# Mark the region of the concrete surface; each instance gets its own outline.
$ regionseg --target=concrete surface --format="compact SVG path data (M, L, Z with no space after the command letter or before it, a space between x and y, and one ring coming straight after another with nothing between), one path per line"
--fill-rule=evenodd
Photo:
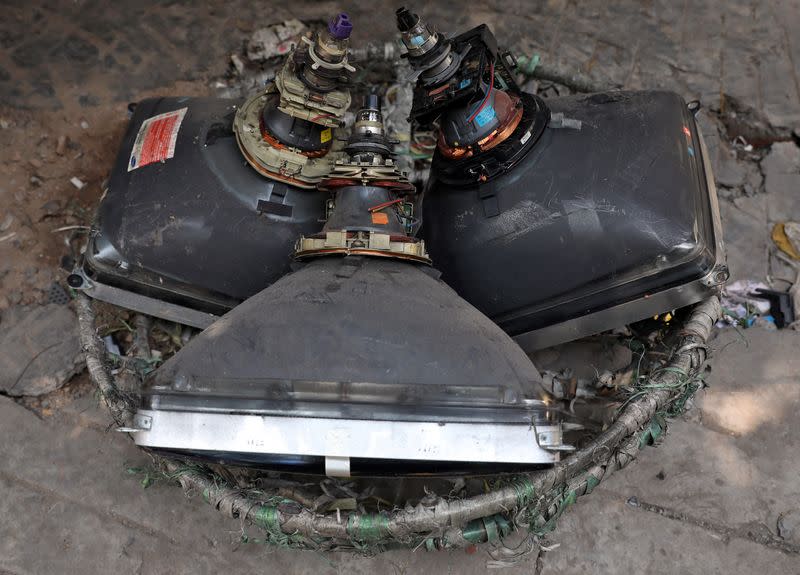
M53 303L32 308L12 307L2 314L2 329L0 333L0 348L3 352L0 356L0 393L16 396L40 396L56 390L84 368L85 363L79 341L75 314L66 306Z
M504 573L800 573L799 542L776 537L777 517L800 507L800 444L800 333L750 329L740 334L728 329L716 340L709 388L684 420L674 422L664 444L646 451L636 464L612 477L563 517L542 558L529 556ZM108 429L110 424L90 393L65 402L43 420L6 397L0 397L0 574L79 573L230 573L483 573L486 569L486 549L470 556L464 552L392 552L373 558L278 550L240 541L241 525L224 519L198 499L187 500L176 487L158 483L146 489L125 469L147 461L128 439ZM113 149L122 129L127 101L162 91L201 93L226 70L228 57L255 28L289 17L321 18L342 7L351 13L358 41L380 41L394 33L391 2L170 2L30 1L0 0L0 117L43 132L25 136L53 147L55 134L44 140L47 129L65 129L86 154L72 161L85 171L57 171L47 158L32 168L14 154L20 133L0 130L0 159L4 159L0 201L4 206L57 197L87 199L68 186L48 188L48 177L65 182L77 172L97 190L104 175L102 149ZM493 0L481 3L450 2L424 3L427 17L454 32L485 21L512 47L541 54L544 62L629 88L667 87L722 112L730 95L763 112L775 126L791 130L800 126L800 39L800 2L794 0L670 1ZM734 277L761 280L776 272L767 261L770 223L786 219L800 220L800 155L793 141L775 142L764 159L743 161L730 145L731 134L711 133L716 124L704 125L721 187L722 211ZM52 281L39 266L11 271L43 286ZM10 230L28 240L19 212ZM23 296L16 292L0 296L13 304ZM35 190L31 176L43 176L44 186ZM0 277L8 273L2 255ZM19 243L21 255L33 244Z
M775 124L796 126L800 120L800 42L794 33L800 28L800 11L797 0L732 0L728 1L618 0L612 2L565 0L530 2L523 0L493 0L470 3L451 1L406 3L446 30L461 30L484 22L492 26L503 44L541 53L544 62L583 72L593 79L633 87L668 87L718 108L725 93L764 111ZM118 2L60 0L21 2L4 0L4 18L0 30L0 90L7 104L25 107L68 107L72 101L89 108L112 99L125 102L139 92L181 81L202 80L222 74L227 66L226 54L238 48L254 28L288 18L327 18L334 11L346 9L354 25L354 42L383 41L395 33L393 10L403 2L332 1L256 2L245 0L216 1Z

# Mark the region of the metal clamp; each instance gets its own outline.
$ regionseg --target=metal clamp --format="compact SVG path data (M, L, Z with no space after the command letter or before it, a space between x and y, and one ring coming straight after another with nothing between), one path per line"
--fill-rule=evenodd
M134 415L132 427L120 427L115 430L119 432L132 433L151 430L152 425L152 417L138 413Z
M544 430L538 430L534 424L535 437L538 446L546 451L563 452L568 452L575 451L575 447L563 443L563 428L561 425L553 427L549 427Z

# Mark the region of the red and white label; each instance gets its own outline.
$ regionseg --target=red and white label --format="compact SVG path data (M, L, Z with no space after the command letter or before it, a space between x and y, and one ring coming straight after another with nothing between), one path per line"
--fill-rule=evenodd
M178 133L183 119L188 108L184 108L150 117L142 123L132 149L128 165L128 172L152 163L160 162L173 157Z

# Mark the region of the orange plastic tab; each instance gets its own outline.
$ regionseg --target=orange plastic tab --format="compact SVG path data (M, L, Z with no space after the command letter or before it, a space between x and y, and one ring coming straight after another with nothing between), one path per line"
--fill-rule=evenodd
M385 225L389 223L388 215L384 212L372 212L372 224Z

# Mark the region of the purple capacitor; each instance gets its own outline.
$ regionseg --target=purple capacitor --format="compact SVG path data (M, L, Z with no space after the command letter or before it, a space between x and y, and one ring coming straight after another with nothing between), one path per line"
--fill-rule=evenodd
M333 39L343 40L349 38L352 31L352 25L347 14L345 13L341 13L329 20L328 27L328 31Z

